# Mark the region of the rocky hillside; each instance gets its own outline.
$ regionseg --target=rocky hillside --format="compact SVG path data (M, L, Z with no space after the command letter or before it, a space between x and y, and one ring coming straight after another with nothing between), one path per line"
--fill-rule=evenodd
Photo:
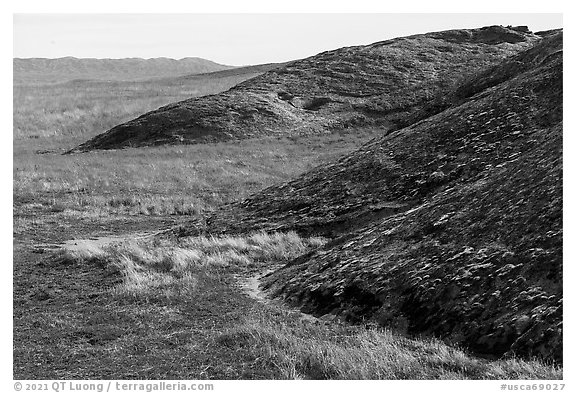
M244 201L224 208L208 219L203 230L211 233L262 230L296 230L304 234L320 234L334 239L327 246L293 261L264 279L267 290L315 315L334 314L353 321L370 320L414 334L435 335L487 355L518 354L562 362L562 147L563 85L562 32L548 35L536 45L475 74L413 113L415 123L371 142L333 164L318 168L292 181L265 190Z
M166 58L141 59L137 58L115 59L100 59L66 57L57 59L37 58L17 58L13 59L14 84L67 82L76 79L130 81L161 77L170 77L191 74L197 74L230 69L234 67L219 64L204 59L191 57L178 60Z
M523 29L492 26L479 29L446 31L393 39L364 46L349 47L327 52L305 59L292 62L238 85L226 92L208 97L194 98L166 106L113 128L78 147L76 151L171 144L209 142L266 135L307 134L352 127L379 126L384 130L397 128L404 125L405 119L421 109L430 101L440 96L477 72L521 51L530 47L542 38Z
M561 162L562 128L558 125L548 130L534 130L531 137L532 148L509 161L498 164L488 173L469 183L440 191L423 204L404 213L374 222L336 240L323 249L293 262L266 278L265 285L271 292L315 315L336 314L352 322L369 319L411 334L435 335L471 349L477 353L499 356L508 353L529 357L536 356L562 363L562 181Z

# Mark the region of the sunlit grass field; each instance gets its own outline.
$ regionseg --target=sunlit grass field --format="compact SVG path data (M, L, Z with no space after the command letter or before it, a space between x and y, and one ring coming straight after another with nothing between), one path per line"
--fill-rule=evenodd
M141 81L112 81L78 80L60 83L46 84L35 83L27 84L15 84L13 90L13 112L14 120L13 134L15 139L21 139L60 136L77 137L81 136L86 139L147 112L168 104L194 97L218 93L228 89L242 81L258 75L258 72L244 72L240 69L236 74L232 72L207 74L176 78L160 78Z
M327 135L305 138L266 138L255 140L181 146L172 146L106 151L68 155L61 155L62 147L71 148L78 139L59 138L61 145L56 151L42 154L41 147L54 149L55 139L44 145L43 139L17 140L14 145L13 189L16 203L23 208L41 205L45 208L75 214L83 213L92 214L196 215L220 205L244 198L250 194L275 183L286 181L310 168L336 158L370 139L375 133L368 131L349 135Z

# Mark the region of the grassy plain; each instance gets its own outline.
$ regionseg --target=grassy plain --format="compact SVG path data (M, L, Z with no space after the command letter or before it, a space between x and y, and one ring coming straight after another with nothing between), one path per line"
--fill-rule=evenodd
M355 378L414 379L440 378L561 379L563 370L551 365L510 359L494 361L480 359L436 340L408 338L371 326L349 326L337 321L308 319L282 305L250 298L240 283L325 243L326 239L304 239L293 233L252 233L237 237L212 237L135 239L131 234L159 230L189 219L200 218L208 211L244 197L274 183L285 181L315 166L331 161L366 142L381 131L371 130L297 138L271 138L204 145L158 147L62 155L64 151L118 123L160 105L189 96L194 86L158 84L145 89L134 83L75 82L64 86L16 86L14 96L14 379L236 379L240 378L295 379L348 379ZM104 235L123 235L125 240L102 247L87 247L69 251L54 249L54 245L73 239L86 239ZM223 88L210 85L198 94Z
M14 85L13 93L14 139L60 136L77 137L82 142L116 125L167 104L193 97L219 93L226 90L242 81L258 75L258 70L249 70L238 69L225 72L220 72L176 78L160 78L141 81L117 81L75 80L67 82L48 84L34 83L28 84L20 83Z
M113 214L174 215L197 215L208 209L243 198L265 187L291 178L316 165L321 164L349 151L374 136L373 132L363 132L355 135L327 135L308 138L282 139L268 138L256 140L197 145L160 147L97 152L71 155L60 155L61 149L52 140L45 144L43 139L19 140L14 143L14 197L16 205L24 209L42 207L70 214L108 215ZM60 137L61 146L69 147L74 144ZM50 152L43 152L49 145Z

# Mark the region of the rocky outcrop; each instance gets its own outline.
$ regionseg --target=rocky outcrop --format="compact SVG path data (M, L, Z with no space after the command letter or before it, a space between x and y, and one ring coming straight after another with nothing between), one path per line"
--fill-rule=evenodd
M477 74L447 93L444 107L402 129L375 140L331 165L320 167L292 181L266 189L244 201L223 208L208 219L205 227L187 229L229 233L253 230L296 230L304 234L324 235L334 239L320 249L299 258L264 278L265 289L314 315L335 314L351 321L371 320L413 334L435 335L487 355L513 354L562 362L562 130L563 86L562 33L549 36L534 47Z
M497 26L471 30L455 30L404 37L363 46L343 48L289 63L253 79L244 82L221 94L191 99L169 105L114 128L79 146L75 151L171 144L209 142L269 135L285 135L316 133L351 127L380 126L385 130L399 128L404 119L422 108L431 100L457 85L476 72L530 47L542 38L531 33Z

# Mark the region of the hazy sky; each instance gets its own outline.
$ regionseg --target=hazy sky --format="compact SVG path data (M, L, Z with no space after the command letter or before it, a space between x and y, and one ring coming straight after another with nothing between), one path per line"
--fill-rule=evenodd
M52 58L68 56L106 58L143 57L169 57L174 58L201 57L225 64L239 65L286 61L310 56L326 50L353 45L361 45L405 35L458 28L471 28L497 24L504 25L528 25L531 30L538 31L562 27L562 14L557 14L14 14L14 57L45 57Z

